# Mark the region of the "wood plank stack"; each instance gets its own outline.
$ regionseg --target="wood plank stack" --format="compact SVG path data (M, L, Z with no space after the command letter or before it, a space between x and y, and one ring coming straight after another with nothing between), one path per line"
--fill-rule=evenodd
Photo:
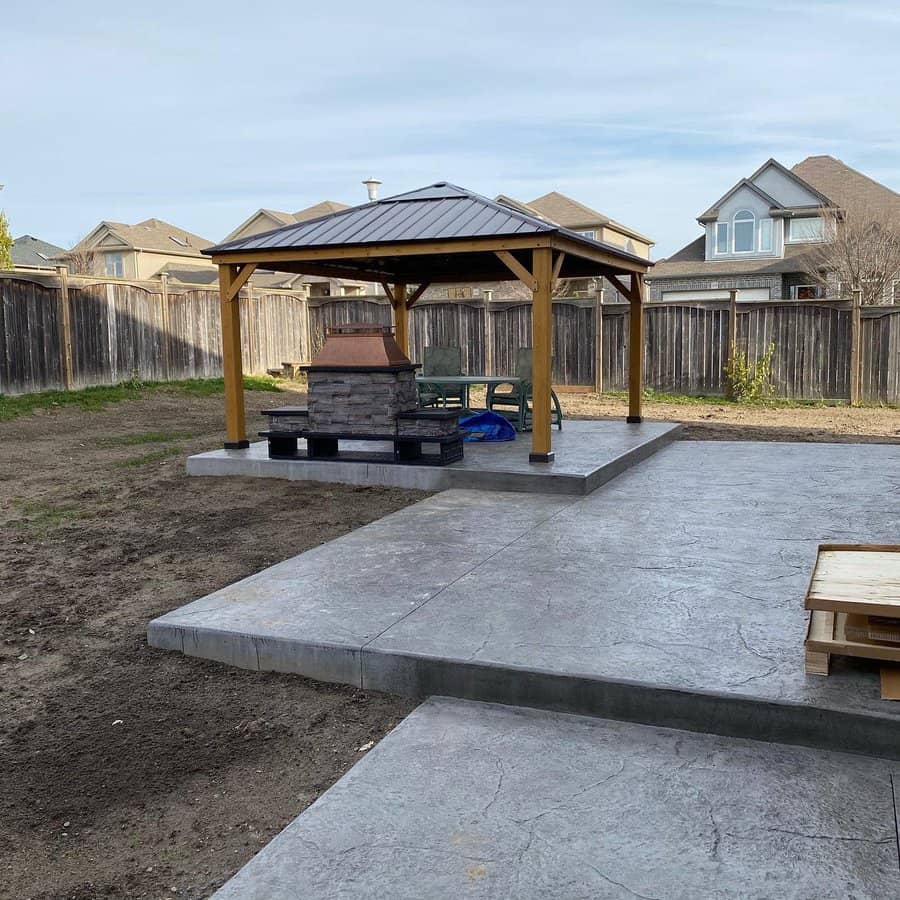
M900 663L900 545L860 545L824 544L819 546L817 558L805 600L805 608L811 611L805 646L806 674L828 675L831 654L835 654Z

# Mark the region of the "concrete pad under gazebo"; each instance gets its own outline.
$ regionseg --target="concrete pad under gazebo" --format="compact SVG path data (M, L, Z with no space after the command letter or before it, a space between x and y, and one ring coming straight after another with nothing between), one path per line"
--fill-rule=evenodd
M533 371L533 424L530 462L552 462L551 405L552 290L556 278L606 277L630 302L629 393L628 423L641 423L644 277L652 262L451 184L444 182L257 235L220 244L203 251L219 266L226 407L226 450L247 448L241 363L241 342L238 294L257 267L294 273L381 282L392 304L397 344L409 355L409 311L431 283L473 283L519 279L532 291Z

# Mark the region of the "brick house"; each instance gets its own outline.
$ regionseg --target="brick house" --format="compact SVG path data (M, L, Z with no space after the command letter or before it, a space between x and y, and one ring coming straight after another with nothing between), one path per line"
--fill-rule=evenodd
M900 195L830 156L812 156L788 169L772 158L734 186L696 219L704 233L672 256L657 263L649 275L649 299L653 301L683 301L727 299L732 288L738 291L737 301L756 302L785 299L810 300L822 298L824 290L807 275L811 245L826 239L824 211L863 209L871 216L900 221ZM896 282L885 302L900 301L900 283Z

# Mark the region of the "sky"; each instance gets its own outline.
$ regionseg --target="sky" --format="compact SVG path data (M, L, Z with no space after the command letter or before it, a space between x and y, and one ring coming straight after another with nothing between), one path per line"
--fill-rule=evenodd
M292 212L326 199L353 204L366 202L362 180L373 175L382 180L381 197L446 180L492 197L502 193L527 201L556 189L655 239L654 258L664 257L700 235L696 216L771 156L789 166L812 154L829 154L900 191L900 3L863 0L649 0L645 2L427 2L236 2L232 0L124 5L46 2L2 4L0 70L5 88L0 115L0 199L15 236L27 233L68 248L102 220L132 223L154 216L216 241L262 206Z

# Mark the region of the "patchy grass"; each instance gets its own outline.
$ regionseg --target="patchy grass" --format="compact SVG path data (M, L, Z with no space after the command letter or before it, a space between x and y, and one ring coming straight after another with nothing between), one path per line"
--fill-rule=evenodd
M713 404L733 407L776 408L782 409L805 408L848 407L848 402L843 400L801 400L775 397L754 401L737 401L721 395L688 395L660 392L646 388L642 394L644 401L688 405L706 405ZM627 400L628 394L623 391L605 391L599 397L618 400ZM881 404L872 404L873 407Z
M220 394L224 392L224 378L210 379L192 379L168 382L140 381L135 380L123 382L113 386L97 386L75 391L49 391L16 396L0 395L0 421L6 421L41 410L51 411L62 407L74 407L87 411L99 410L109 404L142 397L154 392L181 393L193 397ZM256 376L245 376L244 387L247 391L281 392L278 383L272 378Z
M55 504L42 501L17 504L24 517L17 523L22 527L37 531L44 531L61 526L69 522L84 517L84 512L78 507L71 504Z
M160 450L137 456L128 458L115 464L118 466L126 468L137 467L161 461L167 458L178 455L182 452L180 448L176 447L168 447Z

